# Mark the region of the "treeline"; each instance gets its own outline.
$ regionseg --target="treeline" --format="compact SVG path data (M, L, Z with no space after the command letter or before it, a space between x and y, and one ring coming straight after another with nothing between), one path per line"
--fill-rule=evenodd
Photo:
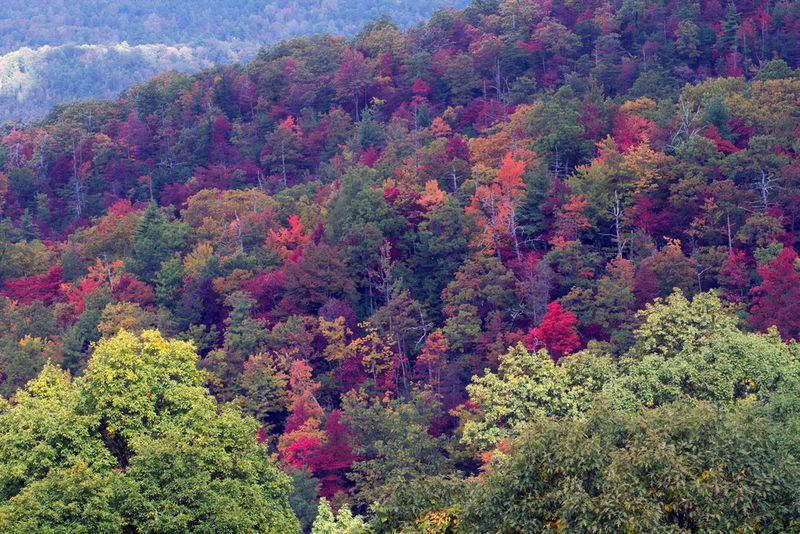
M26 47L91 44L115 45L124 42L132 44L175 44L211 41L270 43L303 35L328 33L355 35L368 20L390 14L397 24L406 27L423 22L436 8L459 7L465 2L436 0L428 1L381 2L351 1L302 2L285 0L260 1L254 0L187 1L183 0L166 3L156 0L101 2L92 0L33 2L10 0L0 6L0 52L5 53Z
M404 32L385 20L369 24L353 41L327 36L288 41L262 52L248 65L156 77L112 102L86 102L56 109L37 125L5 131L0 144L2 211L0 388L11 400L0 421L21 417L18 389L44 370L44 380L59 365L76 377L74 415L101 421L83 431L114 453L117 441L107 439L108 408L83 401L100 348L125 344L125 362L155 327L167 338L192 341L203 385L223 407L231 402L257 421L257 439L294 480L264 505L279 511L286 496L303 528L321 532L368 528L379 531L704 530L790 530L797 527L797 338L800 334L800 273L796 249L798 233L800 94L792 5L541 3L509 1L439 12L425 25ZM48 525L23 503L27 490L75 464L73 458L13 467L0 514L12 525ZM109 500L117 524L143 528L147 515ZM119 458L91 472L101 477L122 470L122 488L136 481ZM238 491L258 491L268 480L237 489L245 474L210 471ZM138 374L121 364L109 387L134 388ZM222 525L224 506L204 503L207 525ZM164 406L157 403L154 414L130 439L150 436ZM168 373L140 387L147 399L152 384L172 383ZM0 456L28 458L0 441ZM242 521L259 521L237 508Z
M134 85L145 81L158 73L169 71L194 72L220 64L230 64L254 58L259 49L259 45L216 42L200 46L136 45L67 45L34 49L23 48L0 57L0 122L22 121L27 122L40 119L54 107L82 99L114 99Z
M39 120L53 107L84 99L114 99L130 87L165 71L193 72L216 65L251 61L260 48L286 39L313 34L355 35L367 21L389 14L402 28L420 23L438 8L465 5L461 0L435 0L431 2L386 2L320 2L316 4L280 1L264 2L202 2L120 1L111 3L90 1L64 2L21 2L14 0L0 5L0 122Z

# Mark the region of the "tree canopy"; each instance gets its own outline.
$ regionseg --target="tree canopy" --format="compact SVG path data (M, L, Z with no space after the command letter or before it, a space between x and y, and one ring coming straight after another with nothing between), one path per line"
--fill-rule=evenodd
M273 462L266 448L255 442L256 423L243 417L232 407L215 402L203 385L203 373L195 367L197 357L190 343L164 340L156 331L145 331L139 336L123 332L98 344L84 374L74 380L49 363L0 413L0 452L3 503L0 507L0 525L3 531L114 532L131 529L143 532L254 532L298 531L297 521L288 505L289 481Z
M54 109L41 122L0 126L0 348L0 520L4 530L91 529L118 531L311 531L345 529L391 532L663 531L796 531L798 384L800 189L799 12L790 3L502 1L476 1L462 10L441 10L411 29L378 18L351 38L322 35L279 42L243 64L157 76L107 101L85 101Z

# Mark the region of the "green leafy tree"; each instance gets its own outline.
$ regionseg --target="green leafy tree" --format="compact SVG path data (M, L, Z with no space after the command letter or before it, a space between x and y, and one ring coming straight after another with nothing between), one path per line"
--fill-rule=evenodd
M428 476L408 481L407 483L397 487L381 501L371 508L374 514L370 526L377 532L426 532L437 533L458 532L459 514L466 500L467 485L459 473L444 475Z
M362 503L380 502L397 488L419 477L444 473L449 464L443 452L448 440L443 436L434 437L428 431L433 418L439 414L439 404L434 396L427 391L413 392L408 400L397 398L379 398L371 399L355 392L346 395L343 400L345 422L351 433L355 453L360 457L353 465L353 471L350 475L355 484L355 497Z
M424 219L418 226L416 251L410 260L411 275L414 283L411 288L417 299L425 303L430 309L439 310L442 305L440 297L442 291L453 278L454 274L462 263L467 250L468 239L463 208L454 200L450 199L440 206L426 213Z
M177 251L182 251L188 243L188 227L182 223L170 223L161 212L155 203L151 203L145 211L139 224L136 228L134 242L132 248L132 256L131 271L144 281L151 282L159 271L162 263L167 260Z
M244 364L241 380L242 401L244 408L260 422L275 423L278 417L285 414L289 404L288 387L288 375L271 354L259 353L250 357Z
M773 330L766 334L745 333L736 327L736 321L717 296L710 292L697 295L690 302L677 291L665 301L658 300L642 313L645 322L634 334L636 340L633 347L621 360L622 374L609 385L604 393L621 406L659 406L686 397L723 404L729 404L747 399L767 400L779 388L796 385L800 376L800 364L794 351L781 341L780 335Z
M85 368L86 364L87 352L92 344L100 339L101 335L98 326L102 319L102 312L111 300L108 290L100 289L85 296L85 308L74 324L65 332L64 339L62 365L73 373L77 373Z
M242 291L235 291L226 297L226 305L230 307L230 311L225 321L226 327L224 338L224 346L227 351L237 358L242 361L248 356L257 354L265 342L268 334L265 322L260 319L252 317L251 311L255 304L255 300Z
M398 240L392 247L397 250L405 250L406 232L406 220L389 205L384 197L382 188L376 188L375 171L364 167L359 167L344 175L341 180L341 187L331 202L327 219L326 234L330 242L340 245L352 280L363 296L374 290L370 272L376 270L380 262L380 252L382 244L387 240L394 239ZM364 309L369 309L369 302L362 302Z
M37 376L44 366L49 355L53 355L52 344L41 338L28 336L16 342L12 339L6 338L0 339L0 395L9 396L29 381Z
M311 529L311 534L362 534L368 531L367 526L362 517L353 515L350 509L346 506L342 507L336 514L334 514L328 501L324 497L320 499L316 518Z
M185 271L179 255L161 263L161 265L155 280L155 290L156 300L159 305L171 310L176 310L179 300L179 292L183 285L183 279L185 275Z
M585 419L542 419L533 421L505 453L495 454L481 480L475 482L463 516L465 532L502 532L562 530L572 532L596 532L598 528L616 532L729 532L741 529L771 532L788 532L800 527L798 438L781 423L759 415L755 405L744 403L730 410L708 403L681 402L662 408L620 412L605 404L598 405Z
M725 303L713 292L698 294L691 300L687 299L681 290L675 290L667 299L657 299L640 313L643 322L634 334L635 342L628 355L632 357L642 357L649 354L654 354L667 358L685 349L689 349L702 339L714 333L723 334L736 331L737 320L726 308Z
M516 282L513 273L495 256L480 256L469 260L456 272L454 280L449 283L442 292L441 299L444 306L445 324L443 331L453 349L464 351L470 350L474 345L481 330L493 317L507 318L518 304L515 294Z
M797 73L782 59L776 59L764 63L755 78L758 80L773 80L796 77Z
M610 385L606 393L615 398L620 405L661 405L686 397L728 404L748 399L768 399L776 389L789 383L796 383L800 375L797 359L774 331L765 335L735 331L714 333L697 344L665 358L659 355L649 355L634 363L624 360L622 365L628 367L627 372L617 381Z
M548 99L531 118L529 126L530 131L538 135L533 147L537 152L546 155L548 166L556 177L562 178L571 171L573 167L582 163L591 155L592 144L583 139L584 128L578 120L580 113L579 104L572 89L568 87L564 87L557 92L552 99Z
M30 484L4 505L0 505L0 525L6 533L13 534L31 532L46 532L56 534L90 534L94 533L111 534L122 532L125 524L125 519L120 509L120 497L119 490L123 483L122 475L113 471L96 472L81 459L77 459L73 465L68 467L54 467L45 477Z
M299 527L288 503L289 480L273 463L267 449L255 442L256 422L243 417L233 405L218 404L205 388L205 374L196 368L197 357L190 343L164 340L157 331L147 331L138 336L123 332L98 344L83 376L71 383L67 374L48 364L37 379L18 393L16 405L0 407L0 493L0 531L17 533L28 525L45 532L80 531L81 525L104 524L100 532L121 524L121 530L143 532L297 532ZM68 492L63 481L76 481ZM25 506L34 499L42 506Z
M467 445L483 450L493 447L506 438L515 434L517 426L528 421L556 417L572 417L586 411L602 389L616 375L616 367L610 357L584 351L569 356L555 363L546 351L530 352L520 343L501 357L497 373L487 371L482 377L473 377L472 383L467 386L470 402L477 409L461 414L464 420L462 441Z
M26 388L17 392L14 405L0 405L0 500L2 509L24 488L46 477L51 469L58 466L69 466L79 459L99 472L110 468L115 463L112 455L92 432L98 421L96 417L77 413L75 390L68 373L60 370L52 364L47 364L37 378L29 383Z
M319 480L314 477L308 469L297 469L290 466L286 469L287 474L291 477L292 489L289 495L289 502L294 513L299 520L302 532L309 532L317 515L320 485Z

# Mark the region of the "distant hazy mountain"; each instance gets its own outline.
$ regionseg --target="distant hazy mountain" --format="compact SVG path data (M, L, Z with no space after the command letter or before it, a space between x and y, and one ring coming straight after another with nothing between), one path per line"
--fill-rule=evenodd
M125 89L150 77L159 72L171 70L192 71L222 63L231 63L248 59L256 53L259 45L239 43L236 47L222 41L203 45L177 45L151 44L130 46L126 43L114 45L80 45L44 46L37 49L23 48L0 57L0 122L16 119L26 121L41 117L52 105L85 98L113 98Z
M386 14L403 28L422 21L438 8L464 6L468 0L333 0L311 1L271 0L194 0L190 1L128 0L105 2L94 0L7 0L0 4L0 122L14 119L28 121L40 117L55 104L87 98L112 98L131 85L146 80L155 73L168 70L193 71L216 64L250 60L260 47L291 37L322 33L354 35L370 20Z

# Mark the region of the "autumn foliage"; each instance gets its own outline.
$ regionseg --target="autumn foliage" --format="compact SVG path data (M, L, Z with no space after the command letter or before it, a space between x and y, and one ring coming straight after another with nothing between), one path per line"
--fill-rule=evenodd
M294 477L298 510L324 496L337 508L386 519L386 530L430 529L416 519L458 515L464 477L484 478L518 452L512 424L559 425L555 421L586 421L595 396L628 415L669 405L688 391L704 403L750 398L766 403L800 333L800 176L797 15L780 3L756 9L739 1L687 10L674 3L503 2L440 12L424 25L405 31L381 18L352 39L329 36L298 39L262 51L248 65L224 66L194 74L165 73L125 93L115 102L80 102L55 111L42 123L5 129L0 137L0 319L0 389L13 394L52 361L80 377L102 338L156 327L168 337L191 342L205 384L216 399L247 413L265 457L271 455ZM672 491L648 482L651 517L661 517ZM103 440L125 455L112 430L104 428ZM418 495L419 515L400 517ZM569 528L553 517L541 528ZM497 530L530 530L512 522ZM500 443L506 454L490 453Z
M551 302L547 307L547 311L539 325L531 329L527 337L527 342L531 349L546 348L555 360L559 359L577 350L581 344L576 328L577 319L571 312L567 311L557 302Z

